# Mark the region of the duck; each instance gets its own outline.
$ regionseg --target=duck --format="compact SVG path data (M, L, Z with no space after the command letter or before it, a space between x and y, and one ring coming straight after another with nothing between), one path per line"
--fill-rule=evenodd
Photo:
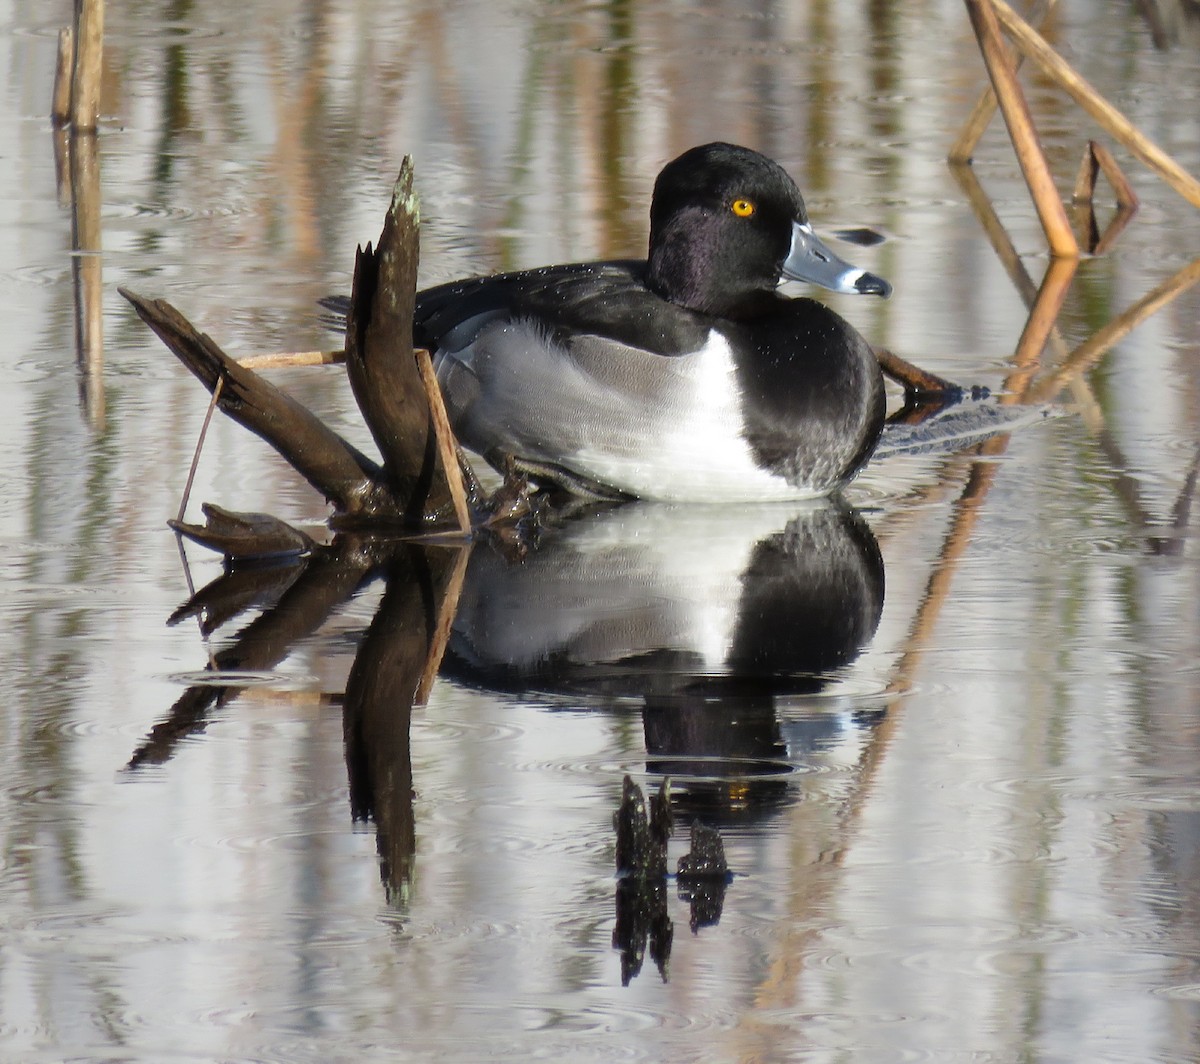
M661 170L652 189L648 258L555 265L441 284L416 294L413 341L430 350L452 426L461 443L499 470L516 470L552 492L592 499L649 499L670 502L728 503L813 498L839 490L864 466L879 440L886 412L882 372L871 347L847 321L816 299L779 292L783 281L805 281L839 293L891 295L888 281L839 259L813 231L800 191L783 166L753 149L717 141L688 149Z

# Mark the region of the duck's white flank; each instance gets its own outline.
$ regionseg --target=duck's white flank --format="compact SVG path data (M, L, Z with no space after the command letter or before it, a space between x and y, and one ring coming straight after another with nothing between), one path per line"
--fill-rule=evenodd
M643 498L673 501L717 502L809 498L822 493L804 485L796 486L759 466L742 432L743 417L736 370L730 345L721 333L711 330L703 347L691 354L665 359L670 384L655 399L644 400L639 425L630 425L635 448L579 448L572 457L572 466L588 470L592 478Z
M554 342L536 324L503 320L486 324L459 350L442 349L438 372L456 430L466 445L483 453L494 448L532 461L555 463L580 476L642 498L669 501L718 502L812 498L825 493L806 484L797 485L760 467L743 435L741 401L733 355L726 337L712 329L702 347L689 355L659 356L600 337L576 336L566 345Z

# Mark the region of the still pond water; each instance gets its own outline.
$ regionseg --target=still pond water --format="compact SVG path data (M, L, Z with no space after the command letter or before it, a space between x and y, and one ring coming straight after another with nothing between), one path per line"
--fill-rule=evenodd
M1019 344L1049 260L999 122L986 133L971 177L951 173L944 156L983 83L978 52L958 2L448 3L297 0L111 3L92 226L76 225L47 119L56 36L72 5L0 0L0 303L5 316L0 535L0 1058L17 1061L798 1060L1196 1061L1200 1050L1200 547L1189 513L1200 431L1200 214L1119 149L1143 205L1108 253L1081 261L1046 342ZM422 280L641 251L653 174L684 147L720 137L759 147L795 174L821 231L876 227L886 241L843 252L896 284L891 302L830 299L872 341L951 379L1060 405L1063 411L963 453L880 459L837 505L723 510L630 506L569 525L521 562L479 543L468 558L383 544L344 544L338 566L269 573L168 624L190 593L222 575L219 560L189 549L187 569L165 522L177 509L207 397L133 316L115 286L167 298L235 354L329 347L314 300L348 288L355 244L375 238L401 156L414 155L423 214ZM1189 4L1062 0L1047 31L1069 60L1190 172L1200 174L1200 27ZM614 813L626 773L651 790L671 775L677 812L672 868L695 817L720 828L733 873L716 921L668 885L669 957L615 948ZM265 446L222 419L210 431L191 500L272 513L320 533L325 507ZM1091 125L1050 84L1025 78L1059 188L1068 195ZM339 369L279 371L274 378L355 440L366 440ZM411 709L399 694L424 669L425 632L458 594L441 671ZM77 366L76 283L98 280L102 358ZM1093 359L1077 348L1163 284L1173 299ZM1100 229L1114 217L1101 181Z

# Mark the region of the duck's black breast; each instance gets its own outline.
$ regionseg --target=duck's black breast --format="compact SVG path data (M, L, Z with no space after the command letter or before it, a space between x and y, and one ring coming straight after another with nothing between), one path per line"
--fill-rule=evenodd
M645 285L646 262L631 260L562 265L449 283L417 293L415 317L415 343L438 351L451 338L453 346L461 346L470 338L461 335L461 328L475 329L499 316L536 323L551 342L563 344L580 335L609 338L626 346L665 356L687 355L702 347L712 326L711 319L665 300Z
M865 340L839 315L814 299L778 299L776 309L751 321L729 327L742 403L744 435L760 465L792 483L835 484L851 477L868 460L882 431L886 401L878 360Z

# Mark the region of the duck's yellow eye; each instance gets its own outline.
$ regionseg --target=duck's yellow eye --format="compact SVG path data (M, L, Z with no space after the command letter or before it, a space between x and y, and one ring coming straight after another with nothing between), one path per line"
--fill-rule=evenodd
M747 218L753 215L756 209L755 205L751 200L740 198L733 201L730 208L735 215L740 218Z

